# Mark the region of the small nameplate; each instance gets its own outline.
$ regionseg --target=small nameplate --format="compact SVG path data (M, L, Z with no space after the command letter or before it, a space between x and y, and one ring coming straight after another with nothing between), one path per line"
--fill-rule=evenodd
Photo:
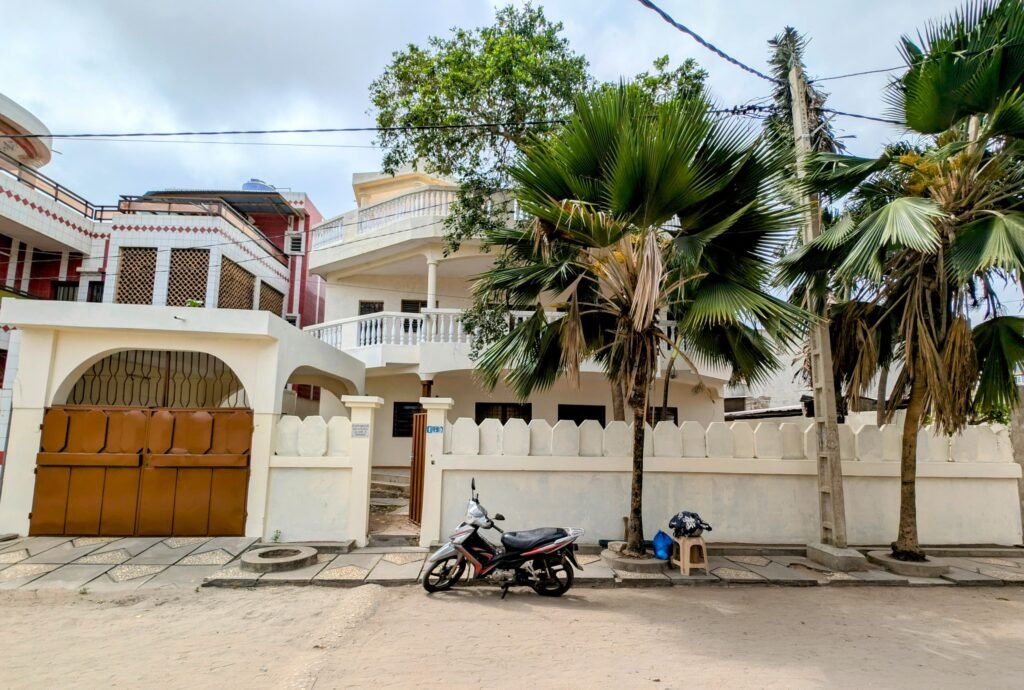
M438 434L443 433L445 427L441 426L429 426L429 424L426 428L426 433L431 434Z
M370 425L366 423L358 423L356 424L352 424L352 438L369 438L369 433Z

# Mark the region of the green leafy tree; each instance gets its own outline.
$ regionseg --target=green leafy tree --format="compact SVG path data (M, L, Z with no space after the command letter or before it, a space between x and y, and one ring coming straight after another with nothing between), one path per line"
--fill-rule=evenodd
M902 438L900 519L893 554L904 560L923 560L916 522L916 471L917 435L923 419L930 418L943 432L956 433L975 416L999 415L1018 403L1014 374L1024 360L1024 319L1004 315L998 288L1005 281L1020 283L1024 275L1024 166L1021 155L1024 126L1024 9L1020 0L970 3L946 20L929 24L917 41L904 37L900 48L908 70L886 91L893 115L926 142L917 150L888 150L875 160L819 152L809 162L807 189L839 198L856 189L857 204L818 238L792 253L783 264L784 280L840 283L858 295L869 336L895 322L888 353L902 365L896 388L901 396L909 394ZM883 352L873 347L862 347L857 360L865 372L877 365ZM985 320L972 328L971 317L983 311ZM882 338L866 337L864 343L882 342Z
M677 351L694 371L707 364L731 365L736 382L760 381L776 367L776 342L787 342L805 313L766 291L773 256L797 220L792 210L777 203L777 192L788 163L738 123L712 115L703 97L655 103L641 87L623 85L579 97L565 127L547 137L533 136L512 171L514 197L533 220L527 224L488 230L486 240L509 260L488 270L474 286L478 295L504 294L512 308L531 311L531 316L492 343L478 361L478 372L488 386L503 380L522 399L562 378L576 382L583 362L592 357L602 362L609 377L624 387L633 418L632 473L627 551L637 555L644 552L642 516L643 442L648 396L661 357ZM665 315L678 325L671 331Z

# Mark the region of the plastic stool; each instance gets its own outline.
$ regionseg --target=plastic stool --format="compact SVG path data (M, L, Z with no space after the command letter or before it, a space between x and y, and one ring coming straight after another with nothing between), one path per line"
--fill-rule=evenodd
M671 561L673 565L679 565L682 576L689 576L690 568L703 568L708 576L710 574L706 543L703 537L673 537L675 542L674 553Z

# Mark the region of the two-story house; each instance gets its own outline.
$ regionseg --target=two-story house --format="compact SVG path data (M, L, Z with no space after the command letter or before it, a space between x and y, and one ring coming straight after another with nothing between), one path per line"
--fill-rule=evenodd
M561 380L551 389L522 402L503 386L488 392L475 380L471 349L472 334L461 323L461 311L471 304L470 290L475 277L492 265L493 255L482 251L478 243L465 242L456 254L444 254L444 221L456 197L456 186L449 181L409 169L393 176L380 173L355 174L352 181L357 207L314 228L308 269L325 280L325 321L307 330L366 363L366 393L385 398L374 440L376 465L403 466L409 463L412 420L420 395L454 398L453 418L513 418L607 422L613 419L611 388L598 364L588 363L576 388ZM668 418L706 422L723 419L722 391L730 372L710 369L697 374L677 359L669 388ZM652 401L660 407L663 382L659 379ZM321 403L325 416L337 412L326 399ZM699 392L694 388L701 379L706 388Z

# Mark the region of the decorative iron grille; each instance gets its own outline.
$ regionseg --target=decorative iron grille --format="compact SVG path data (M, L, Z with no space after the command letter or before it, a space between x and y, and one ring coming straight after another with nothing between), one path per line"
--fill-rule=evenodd
M194 408L249 408L249 402L243 386L231 368L218 358L207 353L185 351L123 350L101 359L82 375L70 392L66 401L67 405Z
M115 301L119 303L130 304L152 304L157 258L157 249L140 247L121 247L118 270L117 287Z
M253 305L255 286L255 277L236 263L226 258L222 258L221 265L218 304L218 308L240 309L247 310L252 309Z
M187 306L191 300L201 304L205 303L207 288L209 268L209 249L188 248L184 249L171 249L167 299L167 306Z
M284 306L284 295L266 283L261 283L260 290L260 297L259 310L268 311L280 316L283 314Z

